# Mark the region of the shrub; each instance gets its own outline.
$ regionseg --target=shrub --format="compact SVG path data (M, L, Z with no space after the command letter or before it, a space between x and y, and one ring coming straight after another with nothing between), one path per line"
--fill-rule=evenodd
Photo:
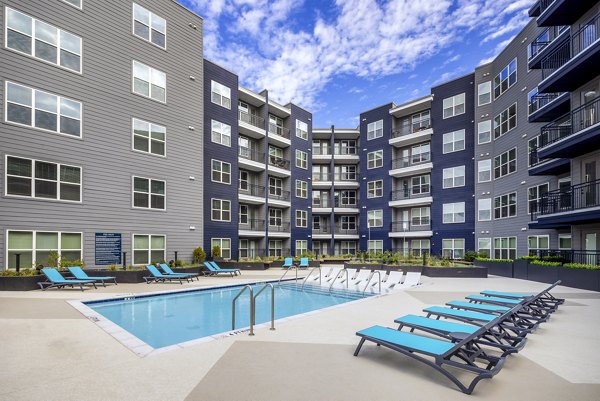
M110 265L106 268L110 271L116 271L120 269L120 266L115 264L111 264L113 265Z
M2 271L0 272L0 276L9 276L13 277L26 276L34 276L40 274L36 269L20 269L20 271L18 272L14 270L8 270Z
M483 258L479 257L474 259L477 261L496 262L500 262L509 263L514 261L510 259L497 259Z
M174 264L174 267L184 267L185 265L185 263L181 260L177 259L179 260L175 260L173 264Z
M595 265L591 265L576 263L567 263L563 265L563 267L570 268L579 269L596 270L600 270L600 266Z
M215 258L219 258L221 255L221 251L220 246L216 245L212 247L212 257Z
M71 260L66 258L61 258L59 266L62 269L66 269L67 267L78 266L82 268L86 268L86 264L84 260L80 259L75 260Z
M468 251L464 254L463 258L465 261L472 262L481 255L476 251Z
M443 267L448 267L450 266L450 262L449 259L445 258L443 258L442 260L441 258L440 265Z
M60 267L59 264L60 254L56 251L52 251L48 253L47 262L47 266L49 267L53 267L57 268Z
M204 262L206 258L206 254L202 247L198 247L193 250L193 258L194 262L199 263L200 263Z
M533 265L538 265L542 266L555 267L560 266L563 264L559 262L554 262L538 260L534 260L530 263Z

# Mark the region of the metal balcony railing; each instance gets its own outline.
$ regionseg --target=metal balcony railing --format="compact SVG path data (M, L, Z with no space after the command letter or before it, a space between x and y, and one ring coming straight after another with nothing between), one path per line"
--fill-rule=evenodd
M570 113L569 113L562 116L558 119L544 126L540 130L540 134L538 142L540 148L542 148L560 140L572 134L572 130L570 118Z
M542 162L543 160L540 159L538 155L538 151L537 148L533 148L535 149L531 149L528 156L529 158L529 167L533 167Z
M584 25L580 27L577 31L573 32L571 36L572 46L572 57L576 56L599 39L600 37L600 14L597 14L588 22Z
M431 128L431 124L428 118L427 121L421 122L417 124L414 124L410 126L404 126L393 130L391 134L391 138L395 138L412 134Z
M313 155L328 155L330 156L331 154L329 150L330 149L314 148L312 150Z
M355 202L342 201L335 199L334 202L334 207L337 208L358 208L358 199L355 200Z
M265 251L262 249L256 249L240 248L238 249L239 253L239 258L242 259L248 259L265 256Z
M422 185L418 187L408 188L400 190L391 191L391 200L394 201L400 200L411 199L426 197L431 195L431 188L428 184L426 185Z
M317 228L313 227L312 230L312 234L331 234L331 227L327 225L325 225Z
M312 176L312 180L313 182L326 181L331 181L331 176L333 176L329 173L322 173L318 174L313 174Z
M564 30L569 29L569 26L553 26L549 27L540 35L529 45L529 50L528 59L531 60L536 56L545 48L557 38Z
M340 147L336 146L335 148L334 146L334 154L337 155L357 155L358 153L357 147Z
M277 200L288 201L290 200L290 191L288 191L273 187L270 187L269 190L268 194L268 198Z
M314 208L329 208L330 206L330 202L327 200L321 199L321 202L315 202L313 199L312 206Z
M544 147L599 123L600 121L600 96L595 99L582 105L541 128L539 147Z
M238 190L240 194L250 195L253 196L264 197L266 188L263 186L251 184L244 184L239 186Z
M550 103L561 95L563 93L540 93L533 95L530 100L529 107L529 115L535 112Z
M395 169L409 167L413 165L416 165L432 161L431 160L430 153L420 153L422 154L393 159L392 162L392 169Z
M347 172L343 173L335 173L334 176L334 180L337 181L357 181L357 173L355 172Z
M537 220L539 216L568 212L600 206L600 179L593 181L575 185L566 190L558 190L550 191L542 195L538 201L533 206L531 217L533 221Z
M411 221L393 221L390 225L390 232L404 232L427 231L431 230L430 218L421 218L420 220L414 219Z
M540 249L536 250L530 250L530 256L537 256L541 258L547 257L556 258L565 263L575 263L599 266L600 264L600 251L580 250L551 250Z
M264 129L265 125L264 124L265 119L257 115L253 114L246 113L242 111L238 111L239 122L240 121L244 122L261 129Z
M358 228L357 226L351 227L353 226L345 226L339 225L341 226L336 225L335 228L335 234L346 235L357 235L358 233Z
M281 257L285 257L290 255L292 251L288 248L269 248L268 255L268 256Z
M542 79L545 79L558 69L568 62L571 58L571 42L567 40L555 49L550 52L540 63L542 71Z
M273 123L269 123L269 133L288 139L290 138L290 130L287 128L280 126L277 125Z
M285 159L284 158L272 155L269 155L269 165L287 170L290 170L290 161Z
M239 157L257 162L264 163L264 159L265 153L263 152L259 152L250 148L241 146L239 146L238 149L238 153Z
M264 231L265 229L265 220L259 219L249 219L247 220L239 223L239 230Z
M530 44L530 48L529 61L542 51L545 47L551 43L551 41L547 41L539 40L535 40Z
M271 218L269 220L269 226L268 228L269 232L290 232L290 222Z

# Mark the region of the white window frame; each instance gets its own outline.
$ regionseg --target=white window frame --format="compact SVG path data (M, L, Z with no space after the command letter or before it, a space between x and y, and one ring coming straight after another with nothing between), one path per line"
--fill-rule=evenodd
M299 228L307 228L308 226L308 211L304 210L296 210L295 213L295 226Z
M517 128L518 122L518 106L517 102L515 102L494 117L493 126L493 133L494 140L496 140L507 134L509 132ZM514 115L511 115L511 110L514 106ZM506 124L506 130L502 127ZM511 126L511 120L513 125Z
M29 199L75 203L83 203L83 167L53 162L42 160L5 154L4 169L4 196L8 198L13 198ZM8 157L18 159L29 160L31 163L31 176L28 177L10 174L10 176L22 179L27 179L31 180L31 189L30 196L10 194L8 192ZM57 171L57 175L56 180L52 180L40 178L36 178L35 173L35 166L36 162L51 164L56 165ZM57 190L56 188L57 197L53 198L39 197L35 196L36 190L36 180L39 180L47 182L56 182ZM79 201L60 199L61 195L61 184L69 185L79 185ZM80 173L80 180L79 184L66 181L61 181L61 166L77 169L79 169Z
M448 257L451 259L460 259L464 257L465 245L465 238L443 238L442 241L442 253L443 257ZM447 248L446 243L447 241L451 241L451 246ZM451 251L451 255L447 256L446 254L448 250ZM456 251L459 251L458 256Z
M493 237L493 259L516 259L517 251L517 236L512 236L510 237ZM514 247L511 247L511 242L514 242Z
M568 234L558 234L558 249L561 250L571 250L572 248L572 236L569 232ZM570 246L566 248L562 246L561 245L561 240L563 239L567 239L568 238L569 242L571 245Z
M504 194L494 197L493 205L494 215L494 220L506 219L516 217L518 216L517 199L517 191ZM511 214L511 207L514 206L514 214ZM496 211L499 210L499 217L496 217ZM511 202L511 198L514 194L514 202ZM506 215L504 215L504 211L506 211ZM497 201L500 203L497 205Z
M383 227L383 209L378 209L376 210L369 210L367 213L367 223L368 227L373 228L378 228Z
M487 182L491 182L492 180L492 160L490 159L486 159L482 160L479 160L477 165L478 177L478 183Z
M453 203L443 203L443 224L455 224L464 223L466 214L465 211L465 202L457 202Z
M295 166L306 170L308 169L308 153L298 149L296 149L295 154Z
M488 81L478 84L478 106L482 106L491 103L492 99L492 83L491 81ZM482 96L484 100L482 102Z
M231 201L226 199L211 198L211 221L222 222L231 222L231 217L232 213L231 206ZM215 202L219 202L219 207L215 207ZM218 218L215 218L215 212L219 214ZM228 215L228 218L225 217ZM226 207L224 206L229 205Z
M152 244L152 237L163 237L164 239L163 258L160 260L166 260L167 240L167 236L163 234L153 234L137 233L133 233L132 236L132 240L131 244L132 248L132 265L147 265L151 263L152 259L151 255L153 251L159 251L162 249L153 249ZM136 251L142 251L146 249L135 249L135 236L148 236L148 242L147 259L145 263L135 263L135 255Z
M238 224L242 225L246 225L250 223L249 218L249 206L245 204L239 203L239 205L238 210L239 208L238 217Z
M478 238L478 245L477 250L480 254L482 251L487 251L487 253L484 257L491 258L492 254L492 239L489 237L485 237L483 238Z
M154 156L162 157L166 157L167 147L166 141L167 133L166 127L156 124L134 117L132 120L132 124L131 128L132 134L132 151L138 152ZM148 143L148 151L141 150L135 148L135 138L147 139ZM135 130L136 122L142 124L147 125L148 138L142 135L137 134ZM164 154L161 154L152 152L152 142L163 143ZM164 140L153 138L152 135L153 132L159 132L162 130L164 134Z
M275 256L279 257L283 256L283 240L279 239L269 239L268 244L268 251L269 255L267 256ZM270 251L273 250L273 252Z
M211 159L211 181L217 183L231 185L231 178L232 168L231 163L226 162L216 159ZM223 166L225 165L229 166L229 173L223 172ZM215 179L214 173L217 173L220 177L220 179ZM219 163L219 168L215 170L215 163ZM228 180L224 180L223 177L228 177Z
M383 197L383 180L375 180L373 181L369 181L367 184L367 198L369 199Z
M308 125L307 123L300 120L296 120L296 136L304 140L308 140Z
M485 121L480 121L478 124L478 144L483 144L490 143L492 140L492 121L490 120L483 120ZM487 137L487 141L486 139L482 139L482 134L487 134L485 138Z
M532 210L532 205L534 204L537 206L541 198L540 193L540 187L546 187L546 193L550 191L550 186L549 182L544 182L546 183L542 183L529 187L528 188L527 193L528 195L527 214L531 216ZM532 193L531 189L535 189L535 197L531 197Z
M383 167L383 150L376 150L378 151L369 152L367 155L367 169L373 169Z
M367 242L368 248L368 252L370 253L374 253L383 252L383 240L368 240Z
M518 79L518 68L517 59L516 57L508 63L506 67L503 68L499 74L495 76L494 81L493 87L494 91L494 99L496 99L517 83ZM510 83L510 77L514 72L514 82ZM502 84L507 81L507 87L504 89L502 89ZM510 68L513 63L514 61L514 67ZM503 74L507 75L503 78L502 76ZM495 90L499 88L498 92Z
M493 174L494 180L502 178L517 172L517 148L515 147L499 155L494 157L493 166L494 171ZM514 154L514 158L510 159L512 152ZM504 168L506 168L506 173L503 173Z
M483 199L478 199L478 221L491 221L492 219L492 199L490 198L481 198Z
M223 238L211 237L211 253L213 248L216 246L219 246L221 254L221 257L225 259L231 259L231 249L232 243L231 238ZM223 245L228 242L228 246Z
M222 145L222 146L231 147L231 126L222 122L212 119L211 122L211 142ZM215 140L217 134L218 136L218 140Z
M550 245L550 240L549 235L531 235L527 237L528 251L528 255L533 250L548 250ZM540 241L541 239L545 239L546 243L545 247L540 246ZM536 247L531 247L531 241L535 239Z
M134 2L132 8L132 34L137 37L163 50L167 50L167 22L165 18L163 18ZM136 21L148 27L148 38L138 35L135 31L135 23ZM148 21L150 25L147 25L144 21L136 20L135 15L135 10L137 6L142 11L148 13ZM164 35L164 47L152 41L152 31L155 30L160 33ZM164 24L164 33L157 29L153 26L154 19L161 20Z
M31 252L32 265L28 267L26 266L19 266L23 269L32 268L36 265L47 262L38 260L37 253L39 251L45 252L54 251L58 252L59 256L59 263L62 256L63 251L75 252L80 251L80 259L83 259L84 251L84 239L83 232L71 231L39 230L15 229L7 229L6 232L5 263L6 269L11 270L14 268L9 267L9 252ZM24 248L19 248L9 249L9 237L11 232L32 233L32 249ZM57 249L40 249L37 245L37 233L42 233L57 234ZM74 234L80 236L80 249L68 248L62 248L62 234Z
M269 227L283 227L284 224L283 219L283 210L279 208L275 208L271 207L268 210L269 217L268 215L269 220L268 223ZM276 224L271 224L271 222L273 222Z
M369 123L367 126L367 141L372 140L383 137L383 120L384 119Z
M156 102L166 104L167 102L167 76L165 72L159 70L149 66L136 60L132 60L132 93L138 95ZM135 86L135 79L148 83L148 95L136 91ZM149 81L147 81L142 78L136 77L136 65L140 67L148 70ZM162 100L158 98L153 97L153 86L164 89L164 99ZM164 86L161 86L158 82L161 80L158 78L162 76L164 81Z
M211 80L211 102L227 109L231 109L231 88L228 87L216 81ZM218 96L218 102L216 100L217 98L214 96Z
M307 181L299 180L295 180L295 194L297 198L301 198L308 199L308 183Z
M460 115L464 114L466 111L466 98L465 93L461 93L456 95L443 99L443 119L451 118ZM451 114L446 112L447 110L451 110ZM456 111L459 110L462 104L462 111Z
M465 150L465 145L466 141L465 136L465 129L459 130L443 134L443 154L446 154L455 152ZM451 145L449 150L446 145ZM462 147L460 146L462 143Z
M295 243L295 256L297 256L297 257L303 254L307 253L308 249L307 247L308 241L306 240L296 240Z
M132 196L132 208L145 210L166 211L167 209L167 184L166 180L162 180L158 179L140 176L132 176L131 184ZM148 207L135 206L135 193L147 194L148 198ZM148 181L148 192L135 191L135 178L146 180ZM162 196L164 199L164 208L152 208L152 196ZM164 186L164 194L154 193L152 191L152 181L162 182Z
M443 169L443 189L446 189L460 187L465 187L466 177L465 166L463 165L461 166L457 166Z

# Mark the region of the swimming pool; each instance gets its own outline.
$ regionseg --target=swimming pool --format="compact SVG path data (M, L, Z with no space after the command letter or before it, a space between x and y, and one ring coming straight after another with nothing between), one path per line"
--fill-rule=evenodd
M232 300L245 285L227 287L184 291L162 294L152 294L107 300L84 302L85 305L155 349L231 331L232 317ZM275 320L345 303L371 296L354 291L337 289L330 292L327 288L308 285L303 288L294 282L282 282L280 286L275 283ZM256 324L270 321L271 299L271 292L269 288L256 299ZM236 330L249 327L249 296L247 292L236 301ZM254 283L253 288L255 294L266 283Z

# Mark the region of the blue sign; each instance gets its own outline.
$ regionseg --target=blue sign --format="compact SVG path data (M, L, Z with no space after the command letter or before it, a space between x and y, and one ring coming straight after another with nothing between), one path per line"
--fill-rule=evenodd
M104 265L121 264L122 246L121 233L95 233L95 265Z

